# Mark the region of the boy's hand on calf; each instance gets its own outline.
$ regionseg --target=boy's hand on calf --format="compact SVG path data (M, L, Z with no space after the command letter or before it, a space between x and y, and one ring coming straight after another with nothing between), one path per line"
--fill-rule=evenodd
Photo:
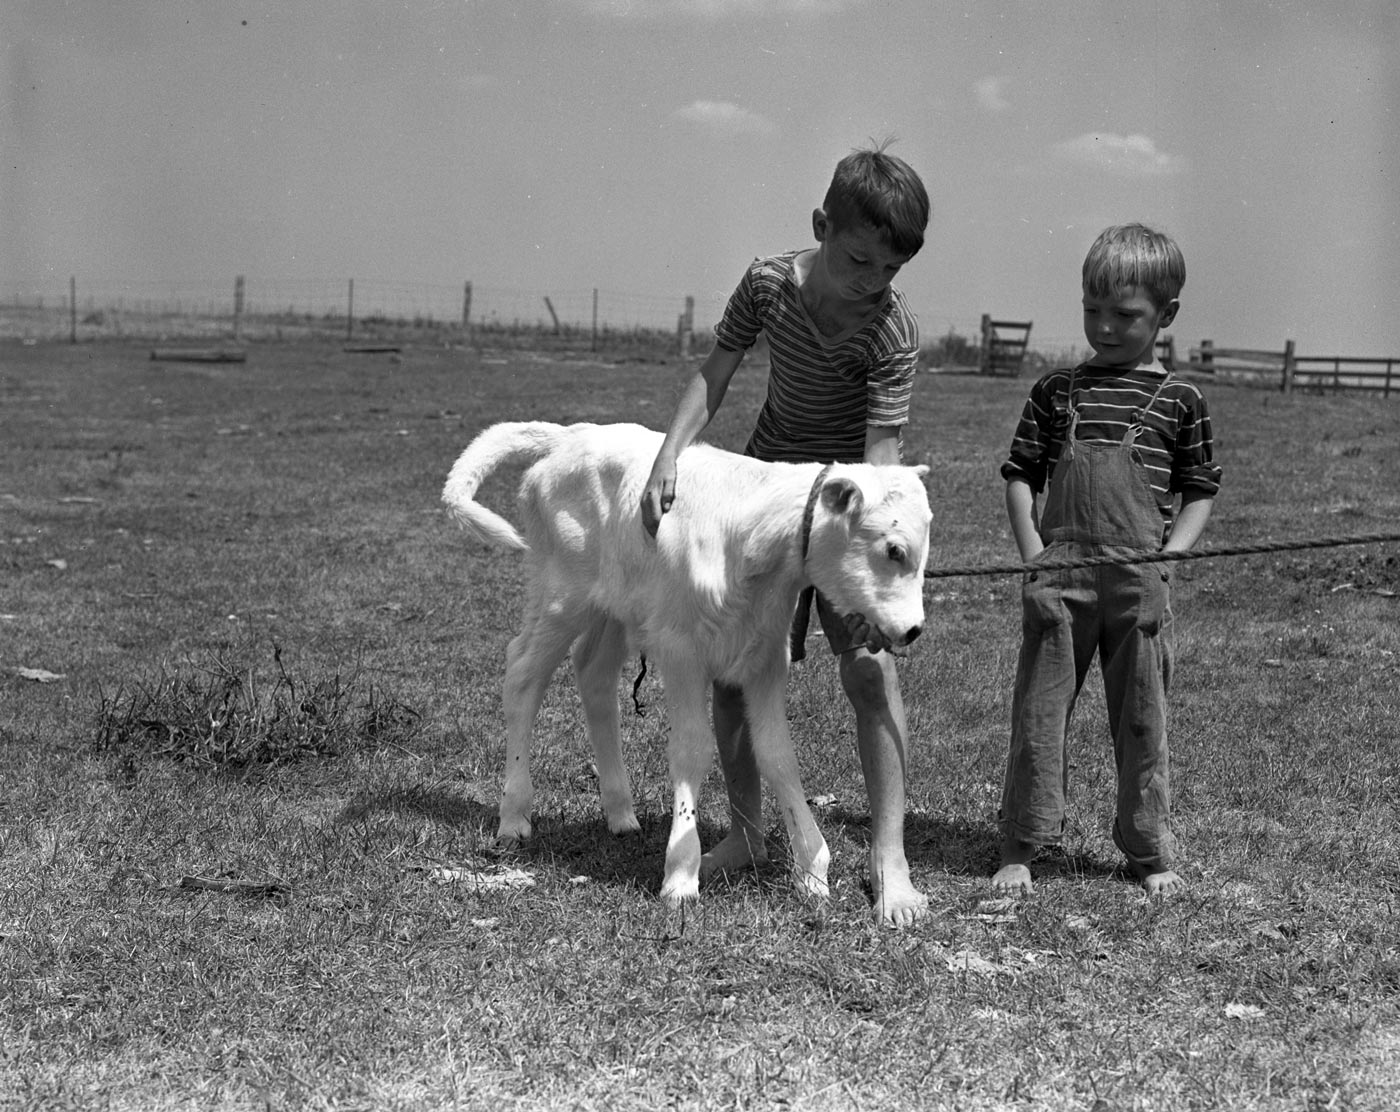
M650 536L656 536L662 516L671 509L675 496L675 474L673 469L668 472L663 471L659 473L654 471L643 493L640 509L643 527Z

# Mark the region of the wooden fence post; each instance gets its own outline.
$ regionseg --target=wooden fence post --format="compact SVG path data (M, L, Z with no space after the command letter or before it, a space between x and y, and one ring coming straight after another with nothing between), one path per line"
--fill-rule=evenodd
M560 332L560 322L557 314L553 306L550 298L546 295L544 298L544 302L553 322L553 333L557 336Z
M592 291L592 319L591 330L590 351L597 352L598 324L598 290L595 286Z
M352 334L354 317L354 278L349 278L347 314L346 325L346 339L349 340Z
M76 281L75 276L70 276L70 343L77 344L76 294Z
M461 320L461 325L464 332L469 336L471 327L470 318L473 288L471 281L465 282Z
M990 342L992 329L990 314L983 313L981 318L980 331L979 372L984 374L989 373L991 346Z
M1282 389L1285 394L1292 394L1296 367L1295 352L1295 344L1293 339L1286 340L1283 356L1283 378Z
M678 328L678 354L682 357L689 357L693 351L694 296L686 296L684 310L680 317Z
M233 339L235 343L240 342L241 328L241 321L244 305L245 283L244 275L237 275L235 281L233 325Z
M1200 362L1200 367L1203 372L1209 374L1214 374L1213 357L1213 341L1209 339L1202 339L1199 350Z

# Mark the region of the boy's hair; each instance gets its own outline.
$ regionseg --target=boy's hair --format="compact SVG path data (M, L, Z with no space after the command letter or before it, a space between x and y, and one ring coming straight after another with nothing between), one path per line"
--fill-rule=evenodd
M1095 297L1110 297L1131 285L1145 291L1159 310L1178 297L1185 281L1185 263L1181 250L1171 237L1139 223L1107 227L1095 240L1084 260L1082 276L1084 292Z
M844 229L863 222L882 232L890 247L897 252L911 257L921 249L930 213L930 204L926 190L917 173L903 160L886 152L887 141L871 148L855 150L838 163L823 203L823 209L833 229Z

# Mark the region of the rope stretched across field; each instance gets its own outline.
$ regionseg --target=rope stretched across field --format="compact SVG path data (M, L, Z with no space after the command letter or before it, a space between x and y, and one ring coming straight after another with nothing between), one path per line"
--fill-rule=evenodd
M925 579L1011 574L1019 574L1029 571L1060 570L1110 565L1128 565L1173 562L1231 556L1391 542L1400 541L1400 532L1356 534L1345 537L1273 542L1174 552L1132 552L1072 559L1044 560L1031 564L972 565L925 569ZM642 653L640 671L634 683L632 694L636 715L643 716L645 712L639 696L639 690L647 671L646 655Z
M1133 552L1024 563L989 565L969 565L927 569L924 576L928 579L1024 573L1030 571L1059 570L1109 565L1149 564L1285 551L1400 541L1400 532L1352 535L1345 537L1273 542L1184 551Z

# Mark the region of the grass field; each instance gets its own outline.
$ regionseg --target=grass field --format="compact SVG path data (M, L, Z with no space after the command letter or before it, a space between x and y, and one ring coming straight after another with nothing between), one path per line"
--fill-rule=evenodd
M1098 684L1091 679L1074 723L1072 825L1063 853L1037 864L1038 894L1016 905L989 900L997 802L1019 621L1018 582L1007 575L931 580L928 631L900 668L912 726L908 854L935 913L905 933L875 926L862 873L868 816L849 720L831 662L817 651L792 674L790 714L807 785L833 853L831 902L805 903L775 868L704 892L699 904L671 913L657 901L669 812L661 690L644 681L645 716L626 715L624 744L639 796L642 835L617 841L605 833L570 677L560 673L539 718L536 839L522 854L504 858L491 846L502 762L501 661L520 599L517 561L467 544L437 501L449 465L476 429L499 419L667 421L684 365L421 345L396 356L343 353L338 346L253 345L246 365L153 363L147 347L5 345L0 358L0 1108L1391 1109L1400 1075L1400 549L1390 544L1195 561L1175 567L1178 665L1172 716L1177 820L1189 893L1148 903L1125 875L1107 834L1113 777ZM1215 546L1400 529L1400 403L1274 394L1222 386L1209 393L1226 480L1205 544ZM932 464L933 566L1010 561L997 469L1028 382L928 375L919 380L905 457ZM230 759L214 735L241 708L256 729L323 706L334 688L350 712L318 753L276 761ZM762 368L744 368L709 438L739 448L762 395ZM711 778L701 833L708 843L723 831L723 789ZM176 744L175 710L209 726L200 745ZM393 729L369 728L366 706L391 709Z

